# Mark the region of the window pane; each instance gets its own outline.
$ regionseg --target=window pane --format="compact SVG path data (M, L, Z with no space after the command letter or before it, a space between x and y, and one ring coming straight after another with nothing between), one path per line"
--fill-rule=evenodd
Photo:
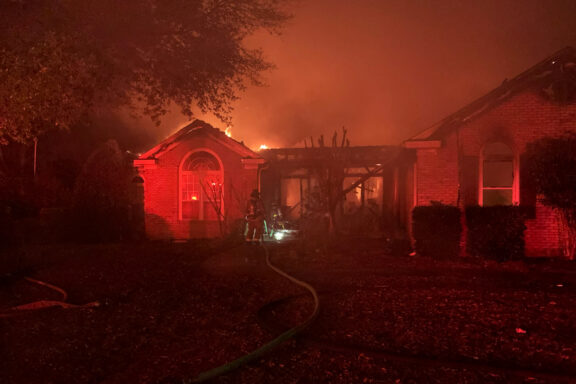
M186 161L183 166L183 171L191 171L214 170L219 170L220 168L218 161L215 157L210 154L206 152L199 152L190 156Z
M197 182L198 179L192 174L186 173L188 174L182 174L182 201L196 201L200 199L199 190L199 186Z
M508 205L512 205L512 189L498 189L494 190L483 190L483 206Z
M513 161L484 161L483 166L483 188L507 187L511 188L513 184L513 176L514 172L513 167Z
M210 154L205 152L198 152L189 157L183 165L181 176L181 211L183 220L218 220L218 210L222 215L224 210L223 201L223 177L218 160ZM213 204L217 204L215 209Z
M222 193L223 191L222 186L221 175L212 173L208 173L203 176L201 187L203 194L202 202L203 204L203 220L218 220L218 213L216 213L222 209L222 202L223 198Z

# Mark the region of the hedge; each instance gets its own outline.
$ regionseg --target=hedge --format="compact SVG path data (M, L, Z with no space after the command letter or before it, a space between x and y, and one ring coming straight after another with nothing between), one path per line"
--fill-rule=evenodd
M417 254L440 259L448 259L457 257L459 253L460 236L462 231L461 222L461 213L459 207L439 204L434 204L430 206L419 206L414 208L412 214L413 222L412 220L413 235L415 242L415 250Z
M467 252L469 255L498 261L517 260L524 257L524 247L525 215L522 208L513 206L503 206L483 207L475 206L466 208L467 238Z

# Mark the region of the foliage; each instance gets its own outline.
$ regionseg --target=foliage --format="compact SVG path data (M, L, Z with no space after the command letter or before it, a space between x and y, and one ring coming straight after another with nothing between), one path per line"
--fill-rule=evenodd
M525 227L523 210L519 207L513 206L497 206L487 207L471 206L466 209L466 219L468 232L467 237L467 252L471 255L499 261L515 260L520 259L524 256L524 235Z
M75 185L73 201L73 230L77 240L96 241L115 241L124 238L129 230L128 214L130 205L129 196L130 175L131 175L129 166L115 141L110 140L94 151L84 165Z
M246 48L245 39L259 30L276 31L287 18L279 0L196 1L182 0L136 0L126 1L104 0L7 0L0 3L0 140L29 141L44 131L55 128L69 128L89 111L110 107L128 106L137 114L148 115L157 122L171 104L180 107L183 113L191 117L193 104L224 119L229 116L231 103L248 83L261 84L260 73L272 67L264 59L260 50Z
M461 225L461 216L460 209L454 206L439 204L434 204L430 206L421 206L415 207L412 213L413 223L413 234L415 241L415 251L420 255L441 259L456 258L459 253L459 248L460 238L462 230Z
M554 208L559 209L562 217L563 230L561 234L565 256L570 259L574 259L576 248L576 134L570 133L560 137L551 137L538 140L527 145L525 156L528 160L526 165L528 174L537 191L543 198L543 203Z
M569 134L564 136L555 138L544 138L527 145L525 155L528 160L526 166L531 179L538 193L543 195L545 203L556 208L565 209L574 209L576 206L576 134Z

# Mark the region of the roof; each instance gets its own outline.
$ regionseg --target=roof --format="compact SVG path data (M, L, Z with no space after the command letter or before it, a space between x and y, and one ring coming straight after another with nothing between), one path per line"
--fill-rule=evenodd
M167 138L151 149L139 156L139 160L149 160L156 159L163 154L171 150L184 141L195 136L204 135L215 140L247 159L260 159L261 157L243 144L229 137L221 130L212 126L204 121L196 119L192 122Z
M561 96L558 91L567 91L567 89L558 90L557 85L565 84L567 78L574 84L569 91L571 95L563 95L572 97L576 96L576 50L571 47L566 47L510 80L505 79L500 86L432 126L409 139L405 143L413 144L419 141L433 141L441 139L454 128L470 121L507 100L511 97L527 89L537 87L544 97L557 100Z

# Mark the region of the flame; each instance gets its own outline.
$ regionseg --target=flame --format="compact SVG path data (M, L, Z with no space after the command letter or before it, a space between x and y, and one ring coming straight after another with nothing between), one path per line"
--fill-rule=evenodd
M224 132L226 136L230 137L230 138L232 137L231 132L231 128L229 125L225 130Z
M268 146L264 144L262 144L261 146L260 144L259 150L264 150L268 149Z
M199 200L198 199L197 196L192 196L192 200L195 201Z

